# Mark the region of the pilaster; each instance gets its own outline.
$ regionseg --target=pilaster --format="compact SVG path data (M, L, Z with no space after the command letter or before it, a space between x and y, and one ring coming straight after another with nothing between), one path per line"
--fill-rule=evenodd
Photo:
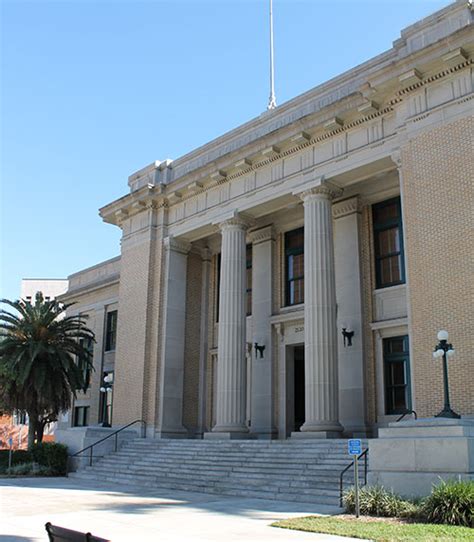
M251 388L251 433L256 434L258 438L272 438L276 433L273 417L273 397L272 376L274 368L273 350L270 319L272 312L272 295L273 287L272 264L275 247L275 237L272 226L267 226L251 233L252 249L252 316L253 330L252 347L257 343L264 346L263 357L252 348Z
M332 206L334 226L335 268L337 312L338 360L339 386L339 406L340 420L346 432L352 434L362 435L366 434L364 363L362 317L361 274L359 228L360 216L360 198L357 196L340 201ZM343 328L354 332L352 339L352 345L344 344L342 333Z
M182 425L184 360L184 344L186 317L186 276L187 256L191 246L188 242L167 236L164 240L164 275L163 298L163 318L161 330L161 357L158 399L160 403L156 429L156 436L163 437L175 437L186 436L186 431Z

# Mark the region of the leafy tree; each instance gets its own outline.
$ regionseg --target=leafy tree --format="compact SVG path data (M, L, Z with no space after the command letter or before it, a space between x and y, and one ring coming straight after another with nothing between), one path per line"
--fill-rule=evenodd
M78 390L86 390L88 386L87 375L92 368L92 352L89 345L95 342L94 333L86 327L84 317L74 316L65 316L65 311L72 305L59 303L55 300L45 301L41 292L37 292L34 305L24 300L11 301L3 298L0 302L12 307L18 314L0 309L0 387L1 409L11 412L16 409L25 410L29 417L28 448L32 447L35 441L41 442L45 425L57 420L59 413L68 410Z

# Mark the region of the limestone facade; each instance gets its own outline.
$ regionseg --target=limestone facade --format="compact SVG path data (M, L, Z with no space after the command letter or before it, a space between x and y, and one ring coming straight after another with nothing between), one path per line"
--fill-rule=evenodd
M70 287L62 299L76 301L75 311L88 313L96 333L96 371L88 395L77 399L77 406L90 405L90 425L99 423L100 383L105 368L114 373L111 418L114 427L144 418L152 436L184 438L277 438L375 434L407 408L423 416L434 415L442 406L442 366L431 358L438 330L446 327L458 354L450 363L453 408L464 415L474 415L472 376L473 341L469 323L472 318L472 233L474 40L471 9L461 0L405 29L389 51L323 84L174 161L155 162L130 176L129 193L99 210L104 221L122 228L121 257L70 277ZM107 313L118 309L115 352L105 352Z

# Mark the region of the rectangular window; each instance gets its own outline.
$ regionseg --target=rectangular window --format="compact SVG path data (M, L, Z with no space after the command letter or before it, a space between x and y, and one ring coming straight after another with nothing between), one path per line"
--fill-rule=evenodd
M81 427L88 426L89 416L89 406L81 406L79 407L75 407L74 410L73 426L77 427Z
M388 338L383 340L384 358L385 400L385 407L386 414L401 414L412 408L411 403L410 376L409 349L409 340L407 335L403 336Z
M105 350L107 351L111 351L115 350L116 346L117 322L117 311L116 310L107 313L106 331L106 335Z
M85 363L85 360L81 359L82 360L78 360L78 365L82 372L84 381L87 388L90 386L90 374L91 372L89 364ZM90 352L91 356L92 361L93 349L93 342L91 339L87 339L81 338L78 343L83 346Z
M247 245L246 250L246 312L247 316L252 315L252 245Z
M376 287L381 288L401 284L405 282L403 240L401 206L400 197L395 198L372 206L375 253L376 281Z
M285 302L287 306L304 303L304 228L301 228L285 233L285 275L286 279Z

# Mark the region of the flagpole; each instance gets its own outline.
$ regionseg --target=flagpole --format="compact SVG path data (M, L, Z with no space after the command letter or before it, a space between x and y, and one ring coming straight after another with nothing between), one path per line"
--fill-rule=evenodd
M276 106L276 101L274 89L274 56L273 33L273 4L272 0L269 0L270 13L270 94L267 109L270 110L274 109Z

